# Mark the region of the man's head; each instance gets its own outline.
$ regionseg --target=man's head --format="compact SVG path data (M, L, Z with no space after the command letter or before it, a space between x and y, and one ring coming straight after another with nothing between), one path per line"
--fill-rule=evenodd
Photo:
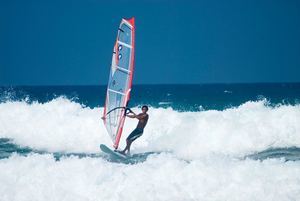
M142 112L145 113L148 111L148 106L144 105L143 107L142 105Z

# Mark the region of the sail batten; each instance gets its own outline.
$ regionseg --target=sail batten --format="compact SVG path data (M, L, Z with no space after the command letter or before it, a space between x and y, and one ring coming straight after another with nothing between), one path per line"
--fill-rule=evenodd
M107 131L113 143L114 148L117 149L119 144L120 139L122 134L123 127L125 120L125 110L129 102L133 75L134 65L135 33L135 29L134 18L130 19L122 19L119 27L117 36L113 51L111 68L107 87L106 98L103 117L104 123Z

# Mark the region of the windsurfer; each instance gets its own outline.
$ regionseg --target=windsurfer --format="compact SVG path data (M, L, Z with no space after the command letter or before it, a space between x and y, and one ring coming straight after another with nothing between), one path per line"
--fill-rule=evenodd
M137 115L132 111L129 108L129 113L125 115L130 118L137 118L139 121L136 128L133 130L127 138L126 141L126 146L124 150L119 153L126 154L126 150L127 151L127 155L130 155L130 149L132 142L138 138L138 137L142 136L144 129L148 121L149 115L147 114L148 108L148 106L144 105L142 108L142 113L141 113Z

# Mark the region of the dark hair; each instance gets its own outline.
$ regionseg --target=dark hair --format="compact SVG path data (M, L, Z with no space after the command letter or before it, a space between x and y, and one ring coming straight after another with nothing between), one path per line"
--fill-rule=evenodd
M148 112L148 106L147 105L143 105L142 108L143 110L145 108Z

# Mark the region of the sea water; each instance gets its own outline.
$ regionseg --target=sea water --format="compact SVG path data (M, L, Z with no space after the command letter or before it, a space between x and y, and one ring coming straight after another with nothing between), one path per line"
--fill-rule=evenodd
M280 84L214 84L192 85L134 85L129 106L137 113L141 110L141 106L145 104L149 105L149 121L142 136L132 144L132 154L149 153L132 163L112 162L99 149L100 144L112 145L101 119L105 97L105 86L46 86L0 87L0 201L68 200L72 201L109 200L172 200L251 201L255 200L272 201L295 201L300 199L300 84L284 83ZM126 136L134 129L137 123L136 119L126 119L123 135L119 146L124 149Z

